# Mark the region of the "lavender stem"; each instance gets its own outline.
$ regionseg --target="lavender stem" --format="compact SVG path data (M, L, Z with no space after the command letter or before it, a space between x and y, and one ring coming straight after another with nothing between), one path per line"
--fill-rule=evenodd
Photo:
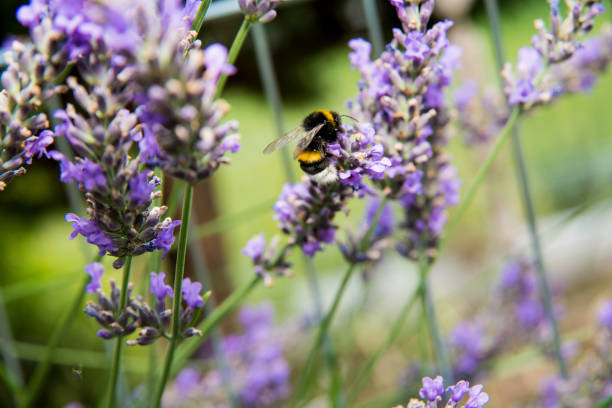
M374 367L378 361L391 344L393 343L399 334L402 326L408 315L422 291L420 283L402 307L397 317L394 321L387 335L381 344L374 352L358 373L349 393L347 399L347 406L354 406L353 402L362 390L363 384L369 377Z
M193 194L193 185L186 183L183 201L177 256L174 279L174 296L172 312L172 338L169 344L161 380L156 392L154 400L154 406L158 408L161 406L161 401L166 384L169 376L173 358L180 336L179 330L180 326L180 309L182 297L182 284L184 273L186 254L188 239L188 232L190 223L191 209Z
M228 54L228 58L227 63L233 65L237 57L248 34L250 27L253 23L251 19L245 16L239 29L233 41ZM219 79L215 95L215 99L219 97L223 91L225 85L227 80L227 74L222 74Z
M339 304L341 298L346 288L348 282L355 268L355 264L351 263L348 268L343 277L330 308L321 322L313 346L310 351L306 360L306 364L298 387L298 391L293 399L292 406L298 406L309 386L315 370L313 368L315 358L325 339L328 335L328 331ZM386 197L380 200L378 210L372 222L362 240L360 246L363 250L367 245L386 204ZM334 356L332 362L332 378L335 383L331 386L338 388L340 383L339 368ZM335 406L338 399L334 399Z
M194 31L199 32L201 29L204 22L204 19L208 9L212 1L213 0L203 0L194 18L191 28Z
M109 382L109 387L107 403L107 408L111 408L115 405L117 382L120 369L120 363L121 351L123 340L120 335L116 340L115 350L114 355ZM123 270L123 278L121 290L121 294L119 307L117 313L120 314L126 306L129 279L131 271L132 260L132 256L128 256ZM82 292L85 293L84 289Z
M542 300L546 314L551 326L554 346L554 351L559 370L563 378L568 378L568 374L567 367L561 352L561 340L552 302L550 287L546 274L537 227L533 202L525 161L520 139L517 128L512 126L512 137L513 155L515 163L517 167L523 202L528 223L532 247L533 254L535 258ZM485 0L489 21L493 36L497 67L501 71L505 60L501 34L499 8L496 0ZM500 82L501 88L503 93L503 82Z

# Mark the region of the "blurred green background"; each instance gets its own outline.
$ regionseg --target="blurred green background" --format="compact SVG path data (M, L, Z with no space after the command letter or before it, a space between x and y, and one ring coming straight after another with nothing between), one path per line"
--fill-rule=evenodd
M43 351L35 345L44 345L63 310L67 308L82 277L84 264L92 261L93 253L79 238L69 242L70 226L62 217L71 210L55 163L39 159L29 168L26 176L16 178L0 196L0 285L7 315L0 314L0 331L5 332L9 324L26 377ZM277 135L273 115L264 96L251 40L247 40L236 64L239 72L229 80L224 96L233 106L228 118L239 120L242 148L232 159L232 164L219 170L197 198L208 202L201 219L216 219L215 229L223 230L202 244L222 249L209 265L217 302L232 288L250 279L252 272L248 260L239 254L246 241L261 230L269 238L278 232L271 207L286 180L280 155L262 156L262 148ZM527 116L520 125L538 215L546 220L600 196L604 206L612 174L612 117L610 113L611 73L602 76L592 93L562 97L561 101ZM345 112L345 102L356 94L358 74L349 67L347 41L354 37L368 38L360 0L324 1L291 1L278 9L278 18L266 26L283 100L283 116L286 129L296 126L309 111L322 108ZM500 263L509 256L523 219L511 157L507 148L497 162L439 265L454 278L451 285L434 280L443 327L446 331L470 304L484 297ZM106 364L103 342L96 337L96 323L79 315L61 347L97 353L64 350L56 355L64 364L56 365L45 389L44 406L59 406L77 399L89 406L104 389ZM479 1L457 12L451 5L462 2L440 0L436 18L451 17L457 21L450 37L464 48L464 66L457 76L456 84L469 77L497 87L486 16ZM300 254L295 256L295 277L275 279L274 288L259 287L247 301L255 303L268 299L275 303L278 322L309 314L313 307ZM504 44L512 62L519 47L530 43L534 18L548 18L548 5L545 0L505 1L502 5ZM393 391L414 350L413 327L407 324L405 335L383 360L364 398L373 398ZM381 318L376 301L368 301L354 328L361 357L376 346L391 316ZM485 156L488 147L467 147L459 131L449 144L465 190ZM330 301L344 266L338 248L330 247L314 260L326 303ZM206 23L201 36L204 43L221 42L228 46L241 21L237 15ZM593 271L594 265L586 265L577 273L586 284L599 286L586 304L579 298L567 306L586 310L611 286L596 280L607 271ZM412 276L412 269L391 256L376 270L372 279L383 289L397 272ZM146 349L129 348L127 354L131 386L138 383L145 368ZM6 33L23 33L13 19L15 8L22 2L5 0L5 13L2 17ZM386 41L397 22L388 1L378 1ZM350 216L337 215L337 223L354 228L361 218L363 202L352 202ZM146 269L146 256L135 260L134 281L138 289ZM355 282L351 306L365 302L360 282ZM293 351L289 354L297 373L305 352ZM584 320L567 323L563 328L572 331L590 323ZM491 407L509 406L496 402L495 390L503 394L503 387L493 386ZM119 274L106 262L106 279L119 279ZM401 284L394 295L397 307L403 302ZM336 328L340 334L350 319L339 319ZM470 301L456 294L469 286ZM516 375L512 372L499 374L501 379ZM164 266L166 272L172 272L171 261ZM296 162L293 174L302 176ZM600 20L610 19L609 10ZM4 400L0 386L0 407ZM231 322L223 330L232 331ZM405 297L412 287L405 286ZM385 309L393 314L392 304Z

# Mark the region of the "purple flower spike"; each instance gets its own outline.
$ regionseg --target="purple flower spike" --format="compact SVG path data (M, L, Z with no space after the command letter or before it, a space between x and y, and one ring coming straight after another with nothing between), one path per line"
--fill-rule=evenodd
M251 258L255 262L260 259L265 249L265 245L266 241L263 232L254 237L249 240L243 249L241 253L246 256Z
M181 224L181 220L176 220L171 222L162 229L159 233L154 243L156 249L163 249L162 259L166 256L171 247L174 242L175 238L173 234L176 227Z
M458 402L463 398L465 394L469 392L469 382L468 382L464 380L460 380L456 385L448 387L447 391L450 391L451 395L450 399L454 402Z
M163 271L157 274L154 272L150 272L150 293L154 294L159 300L159 301L163 301L166 295L172 298L174 294L172 287L166 284L165 281L166 274Z
M85 272L91 276L91 281L86 287L86 293L90 294L94 293L101 288L100 281L104 271L103 264L96 262L85 266Z
M192 309L198 308L203 306L204 302L200 294L202 287L201 283L197 282L191 282L190 278L185 278L182 283L182 290L183 298L187 305Z
M421 397L426 399L431 402L436 400L441 397L444 391L443 382L443 378L440 376L438 376L434 379L427 377L423 377L422 382L423 388L420 389L419 394Z

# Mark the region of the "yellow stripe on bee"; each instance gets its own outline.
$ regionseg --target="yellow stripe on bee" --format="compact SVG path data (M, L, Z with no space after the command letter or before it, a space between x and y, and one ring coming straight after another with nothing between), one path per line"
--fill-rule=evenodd
M297 160L301 162L310 163L318 162L318 161L322 160L323 157L321 153L317 151L303 151L297 156Z
M330 121L333 126L335 126L335 122L333 116L330 111L321 109L322 110L317 110L317 112L322 113L328 121Z

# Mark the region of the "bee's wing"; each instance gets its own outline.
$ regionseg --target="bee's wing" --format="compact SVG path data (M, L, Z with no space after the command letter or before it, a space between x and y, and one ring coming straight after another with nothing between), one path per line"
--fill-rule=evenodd
M263 151L264 154L268 154L282 147L303 136L306 132L302 126L298 126L275 140L268 144Z
M294 159L297 158L300 153L305 150L308 145L310 144L314 137L318 132L326 123L321 123L309 131L305 133L303 137L298 142L294 151Z
M286 133L266 146L263 152L264 154L268 154L282 147L287 145L292 142L299 139L298 148L305 143L305 145L301 148L300 152L311 142L314 136L321 128L325 124L321 124L307 132L301 125L292 130Z

